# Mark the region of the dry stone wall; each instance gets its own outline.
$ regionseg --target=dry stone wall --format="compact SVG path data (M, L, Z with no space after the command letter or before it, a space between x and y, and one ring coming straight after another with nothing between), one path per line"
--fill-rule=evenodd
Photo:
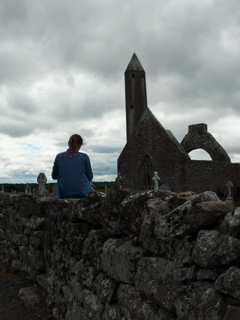
M107 197L100 193L93 193L85 199L58 200L55 204L52 198L0 193L0 266L13 272L17 271L36 282L45 294L48 306L52 308L54 317L63 320L139 320L143 319L154 320L219 320L240 319L240 208L230 202L222 202L213 191L196 194L192 192L176 193L165 191L148 191L139 193L126 189L111 192Z

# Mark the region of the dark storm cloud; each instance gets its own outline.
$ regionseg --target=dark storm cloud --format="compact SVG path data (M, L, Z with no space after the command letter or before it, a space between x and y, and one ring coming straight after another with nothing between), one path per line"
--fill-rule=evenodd
M27 143L33 144L31 140L47 147L41 163L52 165L52 161L46 159L54 158L56 152L65 150L70 134L81 133L87 143L83 150L88 150L93 157L92 161L99 174L115 172L117 155L125 142L125 116L124 73L133 53L136 53L146 72L148 99L148 105L166 129L170 129L180 142L187 132L189 124L204 122L217 134L221 131L225 148L230 152L240 154L229 141L236 145L239 135L237 129L234 137L227 139L231 125L222 127L226 117L234 128L238 128L238 120L240 109L240 66L239 62L240 46L239 42L240 30L239 0L231 0L173 1L153 0L137 2L133 0L112 1L108 0L97 1L59 0L44 1L14 0L2 0L0 6L0 134L10 139L7 143L14 147L14 139L28 139ZM218 124L221 119L221 126L220 130ZM108 166L113 169L108 172Z

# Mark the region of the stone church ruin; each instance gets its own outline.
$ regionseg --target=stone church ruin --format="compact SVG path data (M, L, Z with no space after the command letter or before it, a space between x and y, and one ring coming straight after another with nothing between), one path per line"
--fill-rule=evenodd
M122 186L137 190L152 189L154 172L157 171L160 178L159 183L159 189L171 190L175 192L190 191L200 193L208 190L216 192L220 198L226 198L228 190L227 184L230 180L233 186L232 191L233 198L239 198L240 188L240 163L232 163L228 155L224 149L207 130L207 125L203 123L190 125L187 133L180 144L172 133L164 128L148 107L147 103L146 82L145 72L140 62L134 53L125 72L126 119L127 137L127 142L118 159L118 176L120 176L122 181ZM197 149L203 149L209 154L212 160L191 160L188 153Z

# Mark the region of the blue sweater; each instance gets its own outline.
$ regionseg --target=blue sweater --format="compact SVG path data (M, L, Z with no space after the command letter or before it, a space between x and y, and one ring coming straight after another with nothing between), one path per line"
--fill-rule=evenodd
M93 191L90 181L93 177L92 169L89 158L87 154L75 151L70 151L69 149L65 152L61 153L57 155L55 159L54 164L52 171L52 178L57 180L56 199L63 198L83 198Z

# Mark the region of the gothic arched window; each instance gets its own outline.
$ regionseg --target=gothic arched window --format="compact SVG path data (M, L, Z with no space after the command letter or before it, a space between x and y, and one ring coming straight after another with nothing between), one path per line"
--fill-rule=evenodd
M145 154L145 156L143 158L141 168L143 175L143 185L147 188L151 187L152 186L153 168L153 163L152 159L149 154Z

